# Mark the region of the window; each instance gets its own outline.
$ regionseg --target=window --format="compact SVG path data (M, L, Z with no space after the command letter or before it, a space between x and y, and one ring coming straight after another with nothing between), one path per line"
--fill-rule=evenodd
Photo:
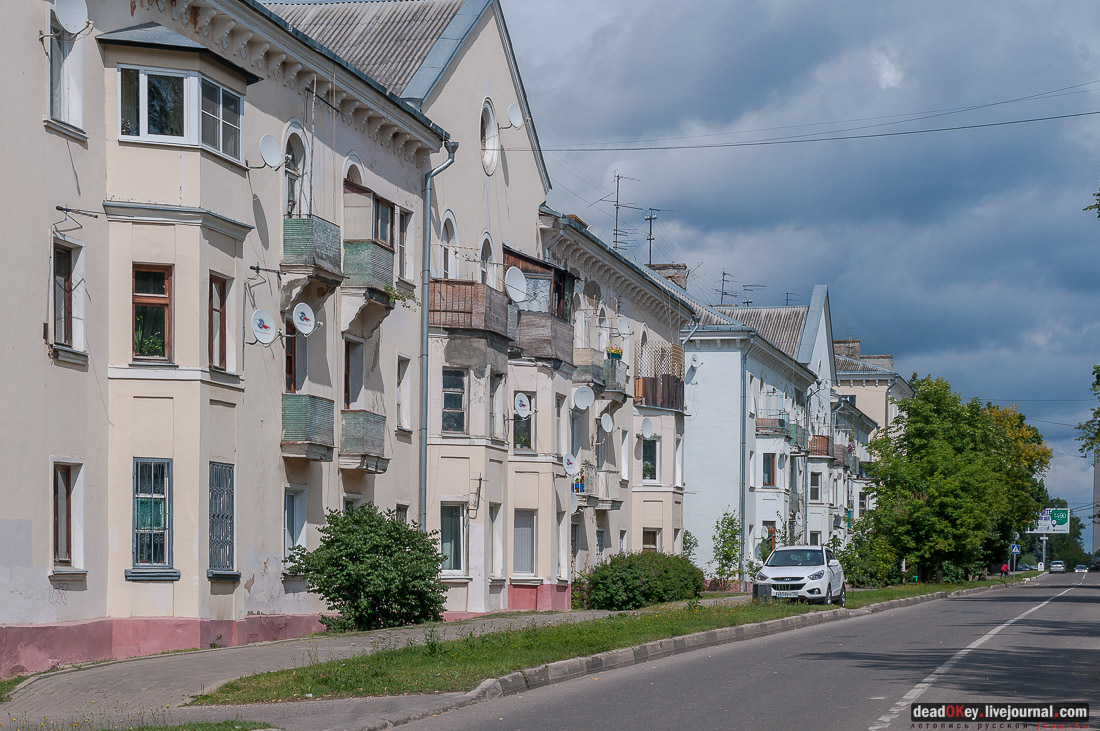
M496 276L493 259L492 241L486 236L482 244L479 265L479 282L491 286L496 286Z
M299 335L289 316L284 323L285 371L285 385L286 393L298 393L304 388L307 374L308 350L307 339L303 336Z
M53 559L55 564L64 565L72 565L72 507L73 485L73 470L70 465L54 464L53 495L54 515Z
M408 504L397 503L395 509L395 516L398 522L408 524Z
M167 266L133 265L133 354L135 358L152 358L171 359L171 324L172 268Z
M305 148L301 137L296 133L290 135L286 143L284 154L284 184L286 197L285 208L285 216L290 217L301 214L304 202L303 181L305 170Z
M133 563L134 567L153 566L167 567L171 565L172 558L171 551L171 460L136 458L134 462L134 512Z
M867 494L862 492L861 491L858 501L858 505L859 515L862 516L867 512Z
M448 218L444 221L441 233L441 266L440 277L448 279L456 279L458 276L458 270L457 253L454 249L455 245L455 229L453 220Z
M526 394L530 400L532 413L525 418L521 418L516 414L513 415L513 445L515 450L533 450L535 445L533 432L534 430L534 415L535 405L534 394Z
M620 457L620 480L630 480L630 432L624 428L621 432Z
M345 495L342 500L343 512L346 513L360 506L362 502L362 498L350 495Z
M491 503L489 507L489 519L492 544L491 563L491 576L502 576L504 572L503 559L504 551L503 528L501 517L501 503Z
M210 281L209 306L209 336L208 340L209 362L211 367L224 370L226 366L226 306L227 280L211 274Z
M303 488L293 488L287 487L284 494L284 557L289 557L291 549L296 546L305 546L306 505L305 501L306 493Z
M363 342L345 337L344 344L344 409L349 410L362 407L365 380L365 346Z
M610 328L606 312L603 306L601 306L599 312L597 320L597 349L602 352L606 351L609 345L610 333Z
M574 331L574 348L586 348L585 316L583 311L581 298L579 294L574 294L572 302L571 312Z
M502 395L504 378L502 374L491 374L489 381L489 436L492 438L499 438L503 433L502 423L503 415L500 409L500 403Z
M569 575L570 560L569 541L569 515L565 512L559 512L557 519L557 557L556 576L562 579L568 579Z
M54 255L53 319L54 323L53 332L53 339L54 343L72 347L73 343L73 256L71 250L65 247L55 246Z
M821 473L817 472L812 472L810 475L810 488L809 500L814 501L820 501L820 481Z
M598 425L595 431L595 463L597 469L605 469L607 458L607 445L610 438Z
M466 426L465 398L466 394L466 373L461 370L443 369L443 398L442 431L454 433L466 433Z
M398 275L400 279L407 280L409 275L407 258L408 254L407 247L409 230L411 222L412 214L408 212L402 211L399 215L399 228L397 242Z
M553 454L561 455L563 439L562 434L563 422L562 418L565 408L565 401L564 397L558 396L556 399L556 407L554 411L553 446Z
M660 439L643 439L642 444L642 478L644 482L655 482L659 480L660 468Z
M570 452L574 457L578 457L583 446L584 413L574 409L570 411Z
M211 462L209 466L209 571L214 572L232 572L234 568L234 538L235 516L234 489L234 465Z
M241 118L242 106L241 97L206 79L201 79L201 143L236 160L240 158Z
M374 212L373 239L377 242L394 249L394 206L390 203L376 197L374 201Z
M660 550L660 529L643 529L642 534L642 552L654 552Z
M82 40L75 35L67 32L54 19L51 23L49 52L50 72L50 117L78 128L82 127L82 91L83 87L82 48Z
M776 539L776 525L775 521L763 521L763 534L762 538L763 550L762 548L763 557L770 554L774 550Z
M606 531L601 528L596 528L596 558L597 562L602 561L605 557L608 546L606 536Z
M619 530L619 552L624 554L629 552L628 535L627 530Z
M684 441L682 437L677 437L674 458L675 459L674 466L675 473L674 478L674 485L680 487L684 487Z
M441 569L445 572L461 573L464 566L464 524L464 506L459 504L442 504L441 509L441 527L440 532L441 552L444 556Z
M499 132L492 103L489 99L486 99L482 108L480 126L480 133L483 169L487 175L492 175L495 171L499 154Z
M821 545L821 532L817 531L811 531L809 545Z
M119 67L120 137L153 141L188 142L187 113L189 106L189 81L194 75L183 72L127 67Z
M775 486L776 482L776 453L764 453L762 456L763 461L762 470L762 486Z
M404 429L411 429L411 399L410 386L411 380L409 376L410 359L399 356L397 360L397 383L396 394L397 402L396 406L397 426Z
M514 544L513 573L518 574L535 574L535 534L536 510L525 510L517 509L514 513Z

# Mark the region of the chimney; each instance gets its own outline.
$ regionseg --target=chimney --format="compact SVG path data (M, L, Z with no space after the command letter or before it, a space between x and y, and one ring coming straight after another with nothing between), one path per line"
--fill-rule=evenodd
M834 354L855 359L860 359L860 339L844 339L833 341Z
M674 284L686 290L688 278L688 269L686 264L680 263L672 264L652 264L650 268Z

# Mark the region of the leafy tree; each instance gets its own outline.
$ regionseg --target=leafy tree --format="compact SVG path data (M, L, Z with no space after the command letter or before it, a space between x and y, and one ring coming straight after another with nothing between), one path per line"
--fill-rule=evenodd
M844 569L846 582L856 587L873 587L884 586L900 582L902 578L899 557L884 534L874 532L874 510L872 513L861 518L854 523L848 542L842 546L838 537L834 537L829 543Z
M1091 410L1091 417L1086 421L1077 425L1077 429L1080 433L1076 438L1080 443L1079 450L1083 456L1094 452L1100 445L1100 403ZM1094 396L1100 401L1100 365L1094 365L1093 370L1093 376L1094 380L1091 389ZM1100 204L1100 196L1097 203Z
M335 618L321 617L326 626L339 631L366 630L441 620L445 589L439 577L443 557L438 548L437 532L425 533L397 518L393 509L381 512L371 503L343 511L330 511L322 528L320 545L311 552L298 545L293 548L287 561L287 572L304 576L310 590L322 596L339 615Z
M713 544L713 562L715 566L715 576L724 586L732 582L734 578L741 579L742 546L741 537L741 528L737 516L726 510L715 524L712 540Z
M687 559L693 563L695 562L695 554L698 548L698 540L690 530L684 530L682 541L682 553Z

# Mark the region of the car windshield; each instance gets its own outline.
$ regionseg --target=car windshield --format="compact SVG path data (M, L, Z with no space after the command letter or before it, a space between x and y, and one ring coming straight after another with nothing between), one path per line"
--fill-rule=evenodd
M771 566L785 567L792 566L818 566L824 564L823 554L820 549L809 549L801 550L796 549L792 550L777 550L772 553L767 560L766 565Z

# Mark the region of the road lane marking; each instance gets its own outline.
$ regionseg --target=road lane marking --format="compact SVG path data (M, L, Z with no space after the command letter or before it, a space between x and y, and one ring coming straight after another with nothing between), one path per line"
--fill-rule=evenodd
M920 682L907 693L892 707L888 713L880 717L877 722L869 727L867 731L885 731L907 706L914 702L930 687L968 654L1011 625L1037 611L1085 582L1083 580L1076 585L1071 587L1035 606L1014 618L1007 621L983 635L959 651Z

